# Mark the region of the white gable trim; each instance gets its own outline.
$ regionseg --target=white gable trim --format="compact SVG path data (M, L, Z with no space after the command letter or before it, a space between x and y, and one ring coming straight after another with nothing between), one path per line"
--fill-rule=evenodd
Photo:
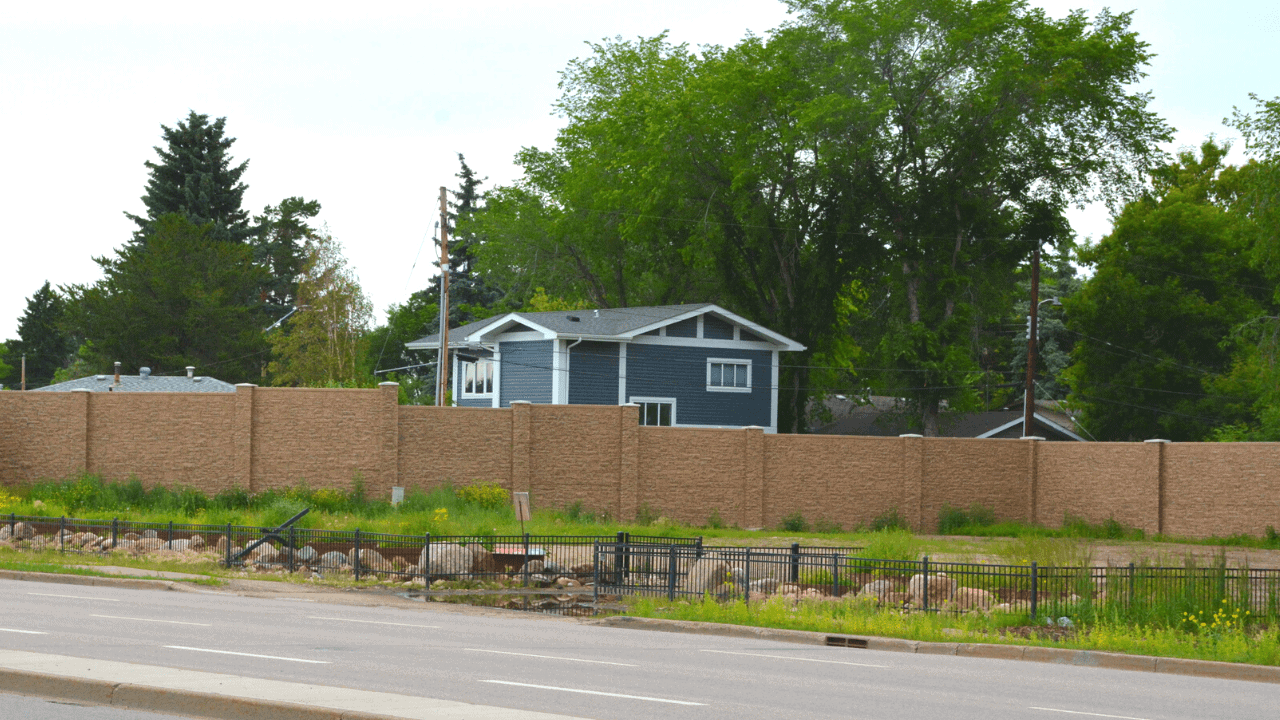
M754 333L774 341L773 345L780 345L787 351L804 351L806 347L771 330L713 304L709 305L644 326L623 334L622 337L632 338L657 328L661 328L687 319L696 317L700 318L707 313L714 313L733 323L746 327ZM699 319L700 328L702 323Z
M541 334L544 339L551 339L557 337L555 332L516 313L509 313L496 321L465 336L462 340L476 342L486 340L488 336L502 333L513 324L518 324Z
M1038 413L1033 413L1034 419L1042 423L1052 429L1080 442L1087 442L1084 438L1042 415ZM1004 431L1022 424L1025 418L1019 417L998 427L977 436L978 439L990 438Z

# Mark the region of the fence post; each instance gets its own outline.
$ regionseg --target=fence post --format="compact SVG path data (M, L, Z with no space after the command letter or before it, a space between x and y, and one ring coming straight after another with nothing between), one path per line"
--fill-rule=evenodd
M614 551L616 585L623 585L623 547L626 542L626 533L622 531L618 531L616 536L615 553Z
M744 600L749 606L750 594L751 574L750 570L751 560L751 548L747 547L745 552L744 575Z
M927 611L929 607L929 556L924 556L922 560L922 565L923 571L922 575L923 579L923 603L922 608Z
M530 584L529 556L530 548L530 537L529 533L523 533L523 545L525 562L523 566L523 587L528 588Z
M669 545L668 560L668 597L669 601L673 601L675 596L676 576L677 567L676 544Z
M358 582L360 579L360 569L361 565L360 560L361 531L358 527L355 531L353 554L353 563L354 579Z
M169 521L168 526L168 549L172 550L173 548L172 544L173 540L173 521Z
M11 539L15 533L16 527L16 513L11 513L10 523ZM17 538L13 538L16 543Z
M791 549L789 581L795 583L799 583L799 568L800 548L799 543L793 543Z
M599 571L601 559L599 539L593 540L593 584L593 611L598 613L600 572Z
M695 548L695 560L702 558L703 554L703 537L699 535L696 539Z
M1135 587L1135 564L1130 561L1129 568L1129 573L1128 602L1127 607L1131 609L1134 601Z
M1031 564L1031 588L1030 611L1030 616L1032 620L1036 619L1038 606L1038 565L1034 560Z
M114 549L116 548L118 541L118 517L114 517L112 523L112 537L111 548Z
M631 539L629 532L623 532L624 549L623 556L623 568L624 576L629 575L632 557Z
M66 518L65 515L61 517L59 534L60 552L65 553L65 534Z
M234 540L232 534L232 525L229 521L227 524L225 536L226 541L225 546L225 564L228 571L231 567L232 563L232 548Z
M424 546L423 557L420 569L422 573L424 582L424 589L430 587L430 577L432 565L431 558L431 537L429 532L424 535Z
M295 528L291 526L289 529L289 546L288 550L289 554L289 572L292 573L296 570L295 558L296 550L296 539Z
M833 599L839 597L840 580L839 573L839 552L834 552L832 556L832 572L833 576L832 595Z

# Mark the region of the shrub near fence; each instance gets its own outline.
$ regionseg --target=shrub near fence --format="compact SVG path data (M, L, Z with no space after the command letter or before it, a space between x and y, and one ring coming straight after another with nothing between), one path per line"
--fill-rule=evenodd
M1175 626L1193 616L1222 611L1225 606L1245 622L1280 620L1280 570L1216 567L1057 567L933 562L927 557L917 561L862 558L852 548L695 548L673 545L665 548L604 542L596 545L596 568L614 567L612 572L599 572L596 593L696 598L708 596L724 599L759 599L779 595L790 598L835 601L849 599L888 608L938 612L1001 611L1086 622L1104 617L1133 622ZM615 558L630 558L628 566L620 565Z

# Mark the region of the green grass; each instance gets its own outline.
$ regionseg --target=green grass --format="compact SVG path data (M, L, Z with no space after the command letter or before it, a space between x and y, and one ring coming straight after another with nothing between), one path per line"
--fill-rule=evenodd
M217 572L217 566L211 563L206 567L197 567L187 564L150 560L119 555L104 556L94 555L62 554L55 551L22 551L21 554L10 552L0 552L0 569L25 572L37 572L102 577L146 579L120 575L79 566L92 565L128 567L144 569L205 575L201 578L172 579L172 581L212 586L223 585L223 580L207 575L211 570Z
M1280 628L1238 623L1221 623L1215 628L1184 623L1177 626L1132 623L1103 616L1078 625L1078 633L1056 641L1044 635L1027 638L1001 632L1009 629L1033 624L1025 614L971 613L957 615L879 610L862 602L789 601L778 596L762 602L718 602L712 599L670 602L648 598L631 599L628 614L636 616L857 635L865 635L935 642L974 642L1041 646L1280 666Z

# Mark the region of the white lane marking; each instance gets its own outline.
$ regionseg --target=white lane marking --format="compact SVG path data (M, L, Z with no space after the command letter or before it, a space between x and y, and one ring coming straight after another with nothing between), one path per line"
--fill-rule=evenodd
M98 600L112 602L120 602L120 600L100 597L53 594L45 593L29 592L25 594L32 595L50 597Z
M25 634L48 634L47 632L35 631L16 629L0 628L0 632L20 633Z
M1147 719L1128 716L1123 716L1097 713L1059 709L1030 706L1029 709L1087 716L1107 718L1111 718L1121 720L1145 720Z
M577 689L495 680L484 680L481 682L514 686L576 693L656 702L692 706L705 706L705 703L692 702L642 696Z
M586 663L600 664L629 667L638 667L638 665L604 661L572 658L557 656L548 656L544 655L485 649L467 648L463 648L463 650L469 651L518 656Z
M147 622L164 623L208 627L212 626L209 624L188 622L130 617L113 616L94 614L89 616L101 618L129 620Z
M266 655L219 650L198 648L182 646L163 646L170 649L174 649L239 656L267 659L288 661L315 664L333 664L328 661L323 661Z
M408 627L413 627L433 629L439 629L440 626L399 623L379 621L358 620L354 619L326 617L310 616L307 619L311 619L348 622Z
M703 649L702 652L770 658L810 662L847 665L864 667L883 668L887 668L891 666L871 664L829 660L809 658L752 653L737 652Z

